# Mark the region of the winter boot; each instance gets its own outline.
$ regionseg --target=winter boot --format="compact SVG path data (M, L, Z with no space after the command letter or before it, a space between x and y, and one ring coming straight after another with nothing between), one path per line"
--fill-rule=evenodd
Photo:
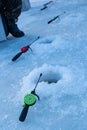
M20 30L19 29L17 25L18 24L13 23L13 24L8 25L8 29L9 33L10 33L15 37L20 37L24 36L24 32Z

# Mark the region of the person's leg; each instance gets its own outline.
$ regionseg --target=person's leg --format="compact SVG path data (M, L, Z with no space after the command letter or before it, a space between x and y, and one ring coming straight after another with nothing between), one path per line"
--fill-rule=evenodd
M3 14L1 14L1 16L4 28L6 36L10 35L9 34L8 28L7 25L6 20Z
M14 4L10 3L10 8L7 4L7 11L5 13L5 17L8 28L9 33L10 33L15 37L20 37L24 36L24 32L19 29L16 23L16 21L21 13L22 3L22 1L20 0L16 0L12 3ZM11 1L9 0L8 0L9 2Z

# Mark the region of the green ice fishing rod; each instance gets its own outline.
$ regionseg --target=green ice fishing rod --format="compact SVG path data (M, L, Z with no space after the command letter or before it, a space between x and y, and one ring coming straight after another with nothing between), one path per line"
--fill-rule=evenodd
M25 95L24 100L24 106L19 118L19 121L23 122L26 118L28 111L29 107L35 104L36 102L36 97L37 97L39 101L40 99L40 98L36 93L35 91L39 82L42 75L42 73L40 73L39 77L34 89L32 90L30 94Z

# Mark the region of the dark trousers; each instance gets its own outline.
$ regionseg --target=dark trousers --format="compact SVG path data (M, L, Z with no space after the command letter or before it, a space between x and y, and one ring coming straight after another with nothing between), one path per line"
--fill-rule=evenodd
M22 5L22 0L4 0L4 2L3 3L6 8L3 14L8 25L9 25L16 22L18 18L21 13Z

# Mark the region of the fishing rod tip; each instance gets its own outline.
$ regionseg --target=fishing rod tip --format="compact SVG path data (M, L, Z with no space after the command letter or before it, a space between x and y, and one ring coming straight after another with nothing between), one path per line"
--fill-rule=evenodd
M40 73L40 76L42 76L42 73Z
M38 40L40 37L41 36L38 36Z

